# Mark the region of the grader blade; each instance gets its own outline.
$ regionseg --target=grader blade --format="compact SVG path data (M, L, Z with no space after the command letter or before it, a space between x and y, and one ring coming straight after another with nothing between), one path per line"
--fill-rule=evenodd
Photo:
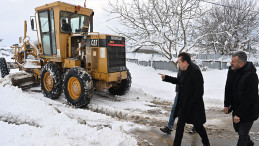
M12 74L11 77L11 81L13 86L17 86L23 90L30 89L28 88L34 87L38 85L39 85L39 84L35 78L33 74L23 72L21 73Z

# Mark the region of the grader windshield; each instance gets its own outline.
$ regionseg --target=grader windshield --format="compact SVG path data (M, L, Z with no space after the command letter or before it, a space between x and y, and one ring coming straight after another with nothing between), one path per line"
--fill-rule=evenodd
M48 56L52 56L53 54L57 54L56 41L55 33L54 20L54 15L53 10L45 10L47 11L43 11L39 12L39 19L41 31L42 43L44 49L43 50L44 55Z
M61 11L60 14L60 21L61 27L60 25L61 29L62 27L61 32L66 33L72 33L70 32L75 33L80 32L84 26L90 27L89 26L89 16L82 15L69 12L63 11ZM66 28L69 27L71 28Z

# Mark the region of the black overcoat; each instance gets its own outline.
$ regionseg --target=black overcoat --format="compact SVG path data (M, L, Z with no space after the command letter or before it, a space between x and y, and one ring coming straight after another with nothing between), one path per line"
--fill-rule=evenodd
M187 70L182 72L181 76L177 77L173 77L166 75L164 81L179 85L179 88L178 99L175 112L174 117L178 117L181 118L189 124L203 124L206 122L206 118L204 104L203 98L204 90L203 83L204 85L203 77L201 72L197 67L196 69L195 64L191 63L188 67Z
M227 107L231 107L233 110L233 115L235 115L239 117L241 122L249 122L258 119L259 111L259 107L258 86L258 77L256 73L256 69L254 66L251 62L247 62L246 65L239 69L234 71L229 67L225 89L225 93L224 106Z

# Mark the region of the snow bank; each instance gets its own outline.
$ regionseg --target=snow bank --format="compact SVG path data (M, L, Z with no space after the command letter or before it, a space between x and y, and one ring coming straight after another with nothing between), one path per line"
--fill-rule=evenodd
M19 88L8 85L4 87L0 85L1 98L0 115L0 127L1 131L0 136L2 139L0 145L63 145L101 145L105 146L110 145L110 146L123 145L137 145L135 139L129 135L126 134L124 127L128 128L131 123L127 122L118 122L108 116L82 109L76 109L53 100L46 98L40 93L30 93L32 94L25 93Z

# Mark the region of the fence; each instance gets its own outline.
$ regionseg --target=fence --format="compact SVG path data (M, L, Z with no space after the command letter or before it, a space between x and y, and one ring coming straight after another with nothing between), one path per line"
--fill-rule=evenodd
M171 62L167 61L166 57L160 54L150 54L136 53L128 52L127 55L127 61L131 62L144 66L150 66L156 69L164 70L168 70L172 71L177 72L177 69ZM221 70L223 69L227 69L230 64L228 64L231 60L232 56L228 55L212 54L192 54L192 60L198 65L199 65L202 70L207 70L208 68L213 69L217 69ZM255 66L259 66L259 56L258 54L254 54L250 56L250 53L248 56L248 60L254 63Z
M169 70L175 72L177 72L178 71L176 67L170 62L166 61L140 61L137 59L131 59L127 58L127 61L130 62L138 64L144 66L150 66L154 68L155 69L165 70ZM228 65L226 61L214 61L204 60L201 62L197 63L203 71L209 69L207 68L214 69L218 69L220 70L229 68L228 67Z
M138 61L138 59L127 59L128 62L130 62L138 64L144 66L150 66L154 68L154 69L165 70L169 70L175 72L177 72L178 71L176 67L170 62L164 61ZM220 69L218 70L227 69L228 67L227 62L219 61L202 61L202 64L198 64L203 71L206 70L208 69L206 68L215 69Z
M162 61L153 61L152 65L154 65L152 67L156 69L164 70L168 70L176 72L178 71L176 67L170 62Z

